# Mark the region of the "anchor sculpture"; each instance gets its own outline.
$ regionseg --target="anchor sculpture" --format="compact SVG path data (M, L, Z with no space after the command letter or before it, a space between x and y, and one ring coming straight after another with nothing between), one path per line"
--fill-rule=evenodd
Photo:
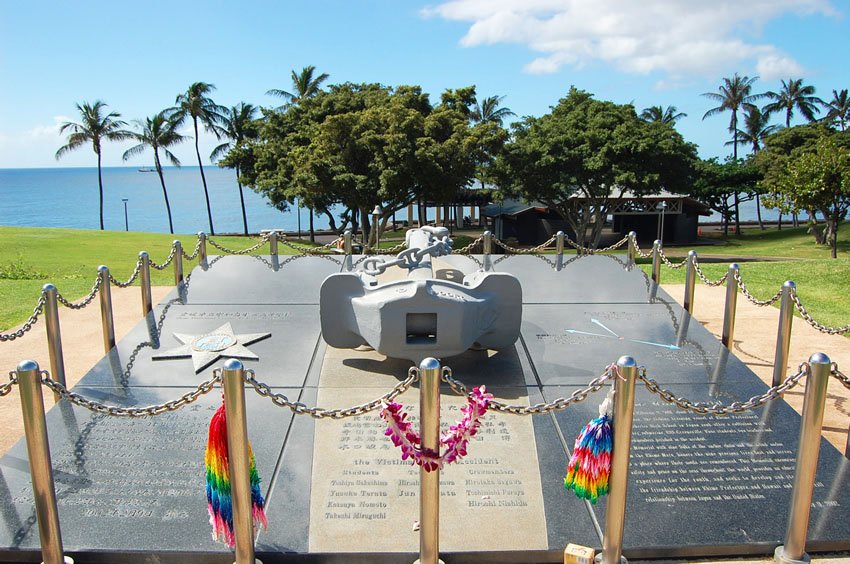
M406 237L407 249L389 261L377 256L364 259L362 271L332 274L324 280L320 293L320 313L322 334L329 345L340 348L355 348L364 344L389 357L407 359L417 363L428 357L444 358L460 354L472 347L498 349L513 345L519 336L522 310L522 291L519 281L511 274L479 271L466 275L460 283L436 278L430 258L450 254L451 242L447 228L426 227L407 230ZM380 283L378 277L394 265L408 270L406 279Z

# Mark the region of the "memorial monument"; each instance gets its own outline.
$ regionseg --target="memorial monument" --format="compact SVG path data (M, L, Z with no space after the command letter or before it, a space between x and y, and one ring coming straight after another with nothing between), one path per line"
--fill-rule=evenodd
M520 407L552 402L584 388L622 354L634 357L646 374L675 395L699 402L728 404L762 394L767 388L747 367L639 269L617 256L464 256L435 251L415 264L428 271L420 279L404 261L385 267L365 256L220 256L200 266L83 378L73 391L94 401L121 406L144 406L178 398L211 377L226 356L238 356L270 393L307 406L344 409L378 398L404 382L412 365L436 351L447 333L454 338L442 363L469 388L482 385L502 402ZM758 409L723 417L701 416L681 410L637 383L623 549L628 558L770 554L784 539L801 417L780 398ZM46 415L64 549L79 563L231 563L233 554L210 538L203 477L207 423L221 400L215 391L174 413L140 418L114 418L61 401ZM279 406L246 386L249 436L261 478L270 527L256 538L256 555L264 562L413 562L419 549L419 468L401 458L376 410L343 418L313 418ZM589 504L562 487L575 436L596 413L605 390L564 410L535 416L489 411L463 458L440 472L440 553L447 562L560 562L568 542L599 548L607 501ZM19 443L0 460L0 562L39 562L39 545L25 444ZM850 461L822 440L808 532L808 551L850 550ZM353 297L373 296L384 287L402 296L407 285L414 290L406 306L386 298L371 302L396 306L394 334L383 336ZM467 325L444 325L442 310L426 310L425 302L448 308L473 303L478 310ZM459 418L466 400L444 384L441 400L444 428ZM412 388L396 397L416 421L418 396ZM319 304L325 280L331 302ZM501 306L494 319L487 303Z

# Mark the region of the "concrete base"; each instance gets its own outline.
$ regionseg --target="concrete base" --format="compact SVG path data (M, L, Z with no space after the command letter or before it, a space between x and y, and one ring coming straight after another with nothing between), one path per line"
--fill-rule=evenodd
M774 553L774 561L778 564L808 564L812 561L807 553L803 553L802 559L794 559L787 557L784 553L784 545L779 545L781 546L777 547Z

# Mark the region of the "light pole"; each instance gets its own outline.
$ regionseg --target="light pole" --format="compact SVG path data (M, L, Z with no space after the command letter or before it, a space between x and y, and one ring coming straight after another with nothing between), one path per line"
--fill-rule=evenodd
M128 224L128 199L126 198L122 198L123 206L124 204L125 227L125 231L129 231Z
M658 231L656 239L657 239L663 244L664 217L667 205L666 201L662 201L656 205L656 210L660 211L658 226Z

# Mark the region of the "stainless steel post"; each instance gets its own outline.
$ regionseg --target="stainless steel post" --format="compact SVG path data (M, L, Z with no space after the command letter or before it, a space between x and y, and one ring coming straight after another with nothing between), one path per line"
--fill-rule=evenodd
M30 359L17 364L17 373L33 491L43 562L45 564L61 564L74 561L64 557L57 507L42 393L41 372L38 364Z
M269 235L270 256L274 257L278 255L278 235L276 231L272 231Z
M152 310L151 282L150 271L150 261L148 253L143 251L139 253L140 261L141 259L140 278L141 297L142 307L142 313L143 317L147 316Z
M784 545L777 548L775 552L775 561L782 564L796 564L810 561L805 549L812 497L818 460L826 395L831 369L830 359L824 353L815 353L810 358L811 373L807 377L791 505Z
M635 231L630 231L628 235L628 239L627 256L629 265L634 265L636 261L636 246L637 248L636 239L637 235Z
M619 564L627 561L622 555L622 550L628 482L631 436L634 405L634 391L637 374L637 365L633 357L623 356L618 360L617 365L622 378L617 378L614 383L614 394L613 437L614 450L611 463L610 488L607 504L602 553L595 560L603 564Z
M656 284L660 284L661 261L660 257L661 251L661 244L660 240L655 240L653 244L652 259L652 281L656 283Z
M483 252L484 256L492 254L492 233L489 231L485 231L483 235Z
M250 482L250 464L247 433L247 422L244 391L243 364L238 359L229 359L224 363L223 378L224 398L227 421L228 452L231 481L236 564L255 564L254 543L254 531Z
M105 352L108 353L115 345L114 322L111 295L111 285L109 269L104 264L98 267L98 273L100 280L100 288L99 292L102 326L103 340Z
M343 241L344 247L344 251L345 255L353 255L352 237L352 233L350 230L346 230L343 235L344 243Z
M182 243L178 240L173 240L174 258L174 272L175 286L179 286L184 279L183 264Z
M735 326L738 289L737 274L740 266L736 263L731 263L728 268L726 284L726 296L722 336L722 343L728 349L732 349Z
M786 281L783 285L782 292L777 336L772 385L777 386L784 380L786 372L786 367L788 362L794 306L791 296L792 292L796 290L796 284L792 281Z
M375 252L377 253L379 247L380 229L379 223L382 213L380 206L376 205L372 212L372 222L374 227L375 241Z
M207 251L207 240L205 232L198 232L199 245L198 258L199 264L202 268L206 268L208 264Z
M695 251L691 250L688 254L688 258L685 285L684 308L689 313L693 314L693 305L696 280L696 270L695 270L697 255Z
M558 231L556 234L556 253L559 255L563 255L564 252L565 234L563 231Z
M58 306L57 290L54 285L48 283L43 286L43 293L45 297L45 309L44 309L49 356L51 375L54 380L64 385L66 381L64 361ZM54 393L55 402L59 401L59 395Z
M439 486L440 470L435 470L430 472L420 469L420 558L416 561L420 564L438 564L439 560L439 509L440 493ZM440 415L440 390L441 368L439 361L434 358L426 358L420 364L420 431L422 448L439 451Z

